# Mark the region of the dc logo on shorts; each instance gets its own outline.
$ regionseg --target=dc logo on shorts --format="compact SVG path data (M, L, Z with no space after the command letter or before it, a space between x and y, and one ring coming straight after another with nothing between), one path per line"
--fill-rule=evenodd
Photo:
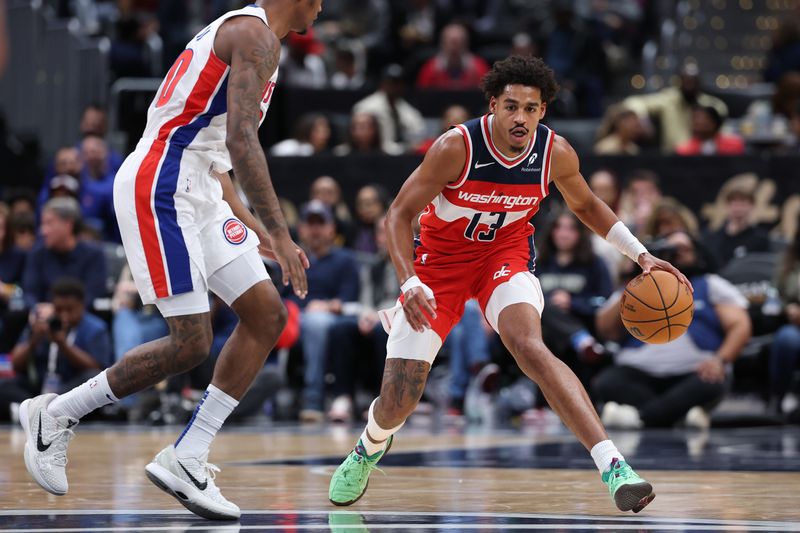
M226 240L233 245L238 245L244 242L247 236L247 229L242 222L234 218L232 218L225 221L223 225L223 233Z

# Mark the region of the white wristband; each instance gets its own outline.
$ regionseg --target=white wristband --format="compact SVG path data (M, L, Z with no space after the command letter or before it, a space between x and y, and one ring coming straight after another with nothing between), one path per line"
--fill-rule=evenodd
M423 287L423 283L421 281L418 276L414 275L406 280L400 287L402 295L411 289L415 287Z
M622 221L617 221L611 228L606 236L606 240L610 243L615 246L618 251L631 259L635 262L638 262L638 257L643 253L647 253L646 247L636 238Z

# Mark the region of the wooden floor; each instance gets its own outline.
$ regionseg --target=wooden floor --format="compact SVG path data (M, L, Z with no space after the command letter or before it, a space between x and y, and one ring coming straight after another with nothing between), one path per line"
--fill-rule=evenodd
M306 427L231 429L216 438L210 459L223 469L216 481L226 496L244 509L240 524L218 526L193 516L149 483L142 472L145 464L177 435L177 428L155 430L82 426L70 447L68 472L71 491L64 497L49 496L29 479L22 457L24 434L15 428L0 428L0 531L259 530L332 530L336 531L478 529L500 530L521 529L565 530L800 531L800 430L784 428L751 432L719 429L707 434L666 432L612 435L627 458L656 487L657 499L638 515L617 513L587 454L577 444L572 436L557 427L522 431L494 431L482 430L434 432L424 428L403 429L381 465L386 473L374 472L365 498L343 511L327 502L328 480L336 465L353 446L358 428Z

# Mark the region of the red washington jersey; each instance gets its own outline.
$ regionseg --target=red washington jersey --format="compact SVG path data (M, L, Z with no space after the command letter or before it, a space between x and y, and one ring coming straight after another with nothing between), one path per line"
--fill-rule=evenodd
M528 269L533 271L535 258L533 243L534 228L529 219L537 212L541 202L548 194L550 171L550 161L555 133L540 123L529 143L520 155L511 159L502 154L492 141L491 132L493 115L487 114L454 127L464 138L467 153L465 166L459 179L445 188L426 208L420 217L420 246L416 251L419 263L426 264L426 255L445 256L484 256L508 247L518 249L525 246L530 256Z

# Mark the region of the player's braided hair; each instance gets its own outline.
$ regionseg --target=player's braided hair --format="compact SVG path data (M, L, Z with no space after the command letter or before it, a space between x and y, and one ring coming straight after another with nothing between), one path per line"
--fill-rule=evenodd
M539 57L514 55L500 61L495 62L491 69L482 79L482 86L487 98L498 97L507 85L514 84L539 88L543 102L551 103L559 89L553 70Z

